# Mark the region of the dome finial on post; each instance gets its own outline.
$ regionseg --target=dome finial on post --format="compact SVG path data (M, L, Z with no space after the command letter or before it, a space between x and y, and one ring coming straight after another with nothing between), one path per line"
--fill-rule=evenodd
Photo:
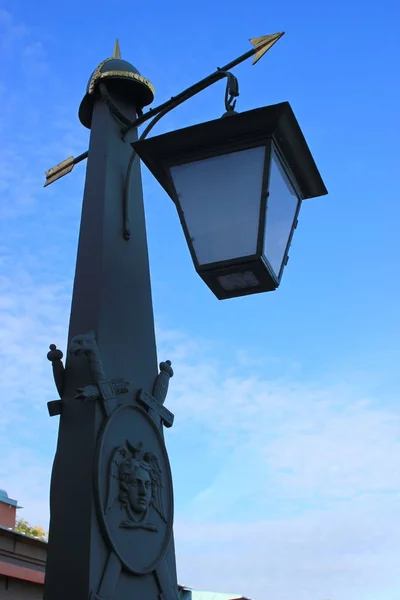
M119 41L117 37L114 47L114 49L112 57L115 58L121 59L121 54L120 50Z
M154 89L152 85L146 78L142 77L136 68L131 64L121 58L119 40L116 39L112 56L102 61L92 73L87 86L86 93L81 103L79 110L79 119L84 126L90 129L93 109L94 104L97 98L96 92L98 88L99 82L107 81L109 94L116 92L119 96L135 98L135 106L140 110L152 102L154 98ZM67 169L70 163L62 166ZM110 92L112 87L115 92Z

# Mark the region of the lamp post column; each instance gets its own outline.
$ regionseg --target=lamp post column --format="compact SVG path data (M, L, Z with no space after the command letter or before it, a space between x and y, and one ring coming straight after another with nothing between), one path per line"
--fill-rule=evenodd
M131 143L137 139L137 129L132 129L123 141L120 126L105 97L96 93L91 107L90 140L68 340L69 350L64 371L60 366L60 352L53 350L48 355L53 364L57 386L61 396L59 434L52 474L50 500L51 516L44 600L86 600L90 598L146 600L175 600L177 596L176 570L172 532L172 488L167 457L163 442L162 421L156 409L148 410L136 400L139 390L153 398L158 372L140 166L138 161L134 163L128 201L130 207L132 230L129 241L122 236L123 199L127 169L132 152ZM111 78L106 84L113 106L132 121L139 109L134 93L127 97ZM130 484L135 480L152 489L147 498L138 500ZM129 64L114 55L110 62L110 70L126 70ZM160 500L160 489L166 496Z

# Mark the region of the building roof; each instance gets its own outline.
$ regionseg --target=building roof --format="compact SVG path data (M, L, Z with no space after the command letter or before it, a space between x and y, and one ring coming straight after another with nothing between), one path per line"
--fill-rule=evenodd
M0 489L0 502L2 502L11 506L13 506L17 507L17 501L10 498L9 498L8 494L5 489Z
M8 562L0 561L0 575L17 579L20 579L24 581L28 581L39 584L44 584L45 576L45 572L35 569L29 568L14 564Z
M48 542L37 537L31 536L27 534L20 532L14 530L6 527L0 526L0 535L5 535L10 537L19 538L24 538L28 544L36 544L42 546L47 546Z
M11 578L26 581L40 585L44 585L46 556L47 550L47 543L41 540L20 533L4 527L0 527L0 575Z
M17 501L12 499L13 498L9 498L7 493L6 490L0 490L0 502L4 502L2 503L7 504L10 506L15 506L15 508L23 508L23 506L18 506L18 502Z

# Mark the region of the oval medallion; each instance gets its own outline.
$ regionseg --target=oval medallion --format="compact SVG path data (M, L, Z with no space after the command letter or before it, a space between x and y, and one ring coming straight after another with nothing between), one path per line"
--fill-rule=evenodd
M126 569L135 574L144 574L153 571L167 549L172 530L173 518L173 499L172 480L169 462L163 438L152 420L145 411L136 406L129 405L120 407L114 411L105 424L99 438L96 461L95 478L95 492L98 515L108 544L119 558Z

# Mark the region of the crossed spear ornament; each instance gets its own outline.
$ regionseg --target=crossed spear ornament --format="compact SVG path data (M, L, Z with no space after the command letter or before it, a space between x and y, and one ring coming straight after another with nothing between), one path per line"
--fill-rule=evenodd
M98 365L97 369L90 369L93 383L77 389L75 399L85 401L100 401L105 415L109 416L117 406L117 395L127 393L129 389L129 382L122 378L110 380L106 379L96 343L94 349ZM142 389L138 391L136 399L147 411L151 415L155 413L162 423L168 428L173 425L174 415L163 405L167 396L170 378L174 375L170 360L160 363L160 371L155 380L151 394ZM63 354L55 345L51 343L47 358L52 364L54 381L61 398L64 390L65 370L62 362ZM51 417L62 413L62 399L48 402L48 410Z
M87 350L83 352L88 358L91 377L93 383L77 389L76 400L87 401L99 401L101 405L106 419L110 417L118 405L116 396L128 392L129 382L123 379L107 380L104 370L96 340L93 331L81 336L77 336L71 340L68 353L78 355L76 342L77 338L89 342ZM137 393L136 399L146 410L157 426L160 421L167 427L171 427L175 416L163 405L167 396L170 378L174 375L170 360L160 363L160 371L155 379L151 395L141 388ZM110 551L103 572L97 592L92 591L89 600L109 600L118 582L122 566L120 560L114 551ZM65 382L65 368L62 362L63 354L55 345L51 343L47 358L52 364L54 380L59 393L62 398ZM160 591L159 600L178 600L171 584L168 570L162 562L154 568L154 573ZM61 414L63 406L63 399L48 402L48 408L50 416Z

